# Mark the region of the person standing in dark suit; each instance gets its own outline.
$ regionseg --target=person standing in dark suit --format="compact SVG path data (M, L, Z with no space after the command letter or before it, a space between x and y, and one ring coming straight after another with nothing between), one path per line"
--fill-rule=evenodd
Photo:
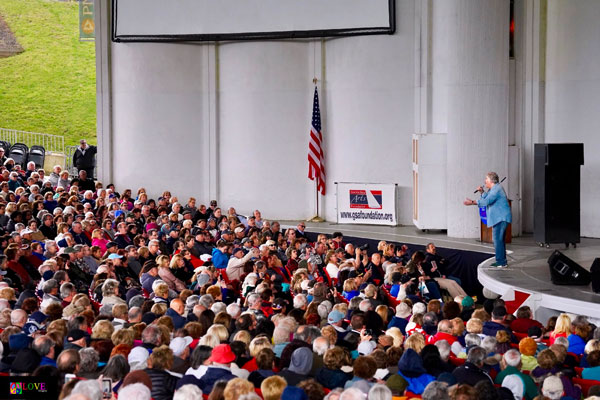
M86 171L88 177L92 179L94 178L95 158L97 151L97 147L88 145L85 139L80 139L80 146L78 146L73 156L73 164L78 170L78 172L82 170Z

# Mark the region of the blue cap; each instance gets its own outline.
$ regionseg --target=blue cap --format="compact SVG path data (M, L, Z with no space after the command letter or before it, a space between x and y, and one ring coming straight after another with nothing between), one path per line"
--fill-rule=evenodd
M335 310L332 310L328 315L328 323L330 323L331 324L340 322L344 317L344 314L339 311Z

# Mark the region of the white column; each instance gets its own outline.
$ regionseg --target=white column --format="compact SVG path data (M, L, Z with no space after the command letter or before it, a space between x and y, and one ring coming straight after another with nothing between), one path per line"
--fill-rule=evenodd
M433 131L447 132L447 199L448 235L454 237L477 237L479 233L478 211L472 207L465 207L462 203L466 196L474 197L473 190L483 183L487 171L496 171L501 178L507 175L509 64L508 44L509 26L509 2L504 0L477 1L465 0L448 0L434 3L433 17L433 110L434 114Z

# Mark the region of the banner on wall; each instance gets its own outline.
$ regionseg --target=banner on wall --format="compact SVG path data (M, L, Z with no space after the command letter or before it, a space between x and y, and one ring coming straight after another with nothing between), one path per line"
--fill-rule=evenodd
M94 10L94 4L93 0L79 0L79 21L80 41L94 41L95 37Z
M397 184L376 184L339 182L336 184L337 190L337 222L341 224L359 224L382 225L389 225L393 226L397 225Z

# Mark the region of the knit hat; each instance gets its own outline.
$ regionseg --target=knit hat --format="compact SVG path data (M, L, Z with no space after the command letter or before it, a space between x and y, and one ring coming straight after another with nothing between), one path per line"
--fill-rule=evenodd
M519 345L519 351L524 355L529 356L533 356L536 354L537 348L537 344L536 342L533 338L527 337L520 340Z
M466 296L462 299L461 304L464 307L471 307L474 305L474 301L472 297L470 296Z
M306 347L300 347L293 352L291 358L289 369L290 371L295 372L301 375L307 375L311 371L313 362L313 355L312 350Z

